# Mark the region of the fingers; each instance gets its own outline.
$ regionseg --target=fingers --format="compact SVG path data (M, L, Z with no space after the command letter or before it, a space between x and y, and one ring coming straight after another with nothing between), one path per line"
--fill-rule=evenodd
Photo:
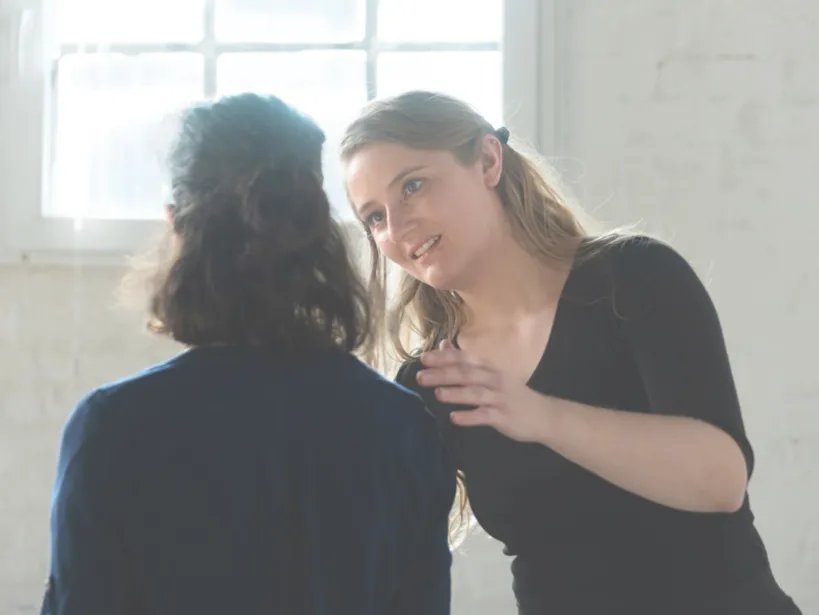
M490 409L486 408L478 408L473 410L457 411L450 412L450 420L455 424L466 427L484 425L491 426L493 417Z
M461 363L438 367L423 369L418 372L416 377L419 384L426 387L441 386L460 386L473 385L492 386L494 382L494 377L493 373L485 369Z
M471 359L461 351L453 347L449 341L443 341L439 346L439 350L430 351L421 356L423 369L418 372L417 379L422 386L431 386L482 385L489 387L499 387L500 375L492 368L480 361Z
M494 391L485 387L484 386L456 386L440 387L435 389L436 398L440 401L448 404L479 407L484 406L492 406L497 400L497 396Z
M455 363L464 363L478 366L483 364L479 361L471 358L455 347L449 342L445 340L440 344L438 349L425 352L421 355L421 360L424 365L429 367L445 365Z

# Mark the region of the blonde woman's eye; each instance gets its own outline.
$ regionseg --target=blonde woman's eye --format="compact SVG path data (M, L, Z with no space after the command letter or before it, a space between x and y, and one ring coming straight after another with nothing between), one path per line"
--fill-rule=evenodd
M368 227L372 227L382 222L384 218L383 212L376 211L371 213L365 218L365 222Z
M405 197L409 197L419 191L423 185L423 180L418 179L414 179L406 182L403 189Z

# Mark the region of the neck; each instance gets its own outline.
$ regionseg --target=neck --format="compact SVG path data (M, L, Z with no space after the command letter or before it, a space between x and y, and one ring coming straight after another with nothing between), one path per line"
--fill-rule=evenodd
M485 259L475 267L477 273L471 282L456 290L464 303L466 314L466 323L464 330L469 333L491 329L495 330L507 327L527 316L554 309L558 301L571 267L571 262L547 262L532 255L509 235L497 249L491 250Z

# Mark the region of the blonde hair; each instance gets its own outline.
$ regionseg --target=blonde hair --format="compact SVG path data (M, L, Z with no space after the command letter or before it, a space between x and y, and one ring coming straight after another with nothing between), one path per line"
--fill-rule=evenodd
M473 164L479 157L484 136L499 133L483 116L465 102L440 93L421 91L412 91L393 97L373 101L347 129L341 144L341 161L347 163L361 149L376 143L393 143L414 149L449 150L462 164ZM433 288L402 271L398 272L395 305L388 309L389 268L385 257L380 254L371 235L367 232L370 254L369 291L372 299L376 333L364 354L365 359L376 368L386 371L395 361L411 361L419 353L435 347L441 340L453 338L464 323L465 316L459 298L451 292ZM503 207L517 241L528 251L547 262L578 261L621 239L623 233L617 232L591 237L554 184L546 179L534 159L507 143L503 144L503 167L497 190ZM467 501L463 475L459 475L459 506L457 527L462 527ZM414 353L408 349L414 337L417 341Z

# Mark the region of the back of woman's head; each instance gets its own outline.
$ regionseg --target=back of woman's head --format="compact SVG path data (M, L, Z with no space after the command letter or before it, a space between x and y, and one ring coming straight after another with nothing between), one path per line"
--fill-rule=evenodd
M487 135L495 135L502 144L502 170L496 188L504 215L517 242L532 253L546 260L563 260L571 258L585 232L577 218L553 184L548 181L537 164L508 142L509 134L505 128L497 129L468 104L449 96L434 92L412 91L394 97L373 101L348 128L341 145L341 158L348 165L359 152L380 144L394 144L415 150L444 150L450 152L463 166L475 163L481 154L483 142ZM402 272L398 283L397 304L388 322L393 345L400 359L411 358L405 346L412 333L419 335L422 349L428 349L442 339L451 338L463 324L464 314L459 298L445 289L436 289ZM378 252L372 235L368 233L372 257L370 280L370 291L382 315L386 309L387 262ZM370 349L371 360L383 365L383 358L377 357L380 345L377 341Z
M194 106L183 114L180 131L168 161L173 201L168 207L172 224L173 249L165 262L159 265L152 280L149 328L188 345L250 345L277 346L295 350L334 346L353 351L368 338L369 318L367 295L349 259L340 229L333 219L323 184L321 161L324 134L313 121L275 97L244 94Z

